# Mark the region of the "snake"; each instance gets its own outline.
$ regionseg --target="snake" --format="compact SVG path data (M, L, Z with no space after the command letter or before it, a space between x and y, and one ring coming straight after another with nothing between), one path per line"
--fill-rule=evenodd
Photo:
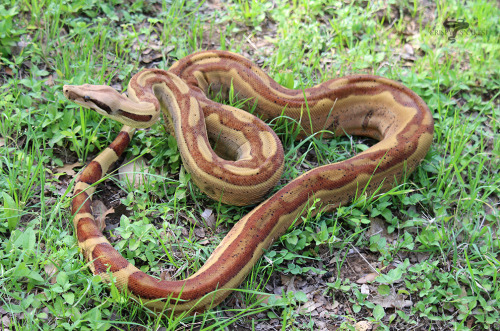
M421 162L428 152L433 138L434 120L426 103L413 91L399 82L382 77L364 74L332 79L311 87L300 89L289 89L276 82L257 65L240 55L226 51L209 50L196 52L178 60L167 70L145 68L130 79L126 96L106 85L64 85L63 94L67 99L123 124L115 140L87 165L75 181L71 211L78 244L92 271L153 311L190 314L202 312L215 307L240 285L267 249L290 228L299 224L304 215L313 216L318 212L332 211L362 196L387 191L405 179ZM198 188L210 197L222 203L237 205L256 204L254 208L234 225L199 270L183 280L162 280L144 273L123 257L108 241L96 223L92 212L91 199L96 187L108 170L121 156L130 142L136 129L149 127L160 119L160 114L169 133L175 136L183 165ZM278 117L290 119L299 132L297 140L318 133L333 136L354 135L372 138L378 142L349 159L316 167L298 176L273 194L269 193L281 178L284 165L284 151L278 135L264 122ZM216 93L226 100L232 91L242 100L248 100L242 110L213 100Z

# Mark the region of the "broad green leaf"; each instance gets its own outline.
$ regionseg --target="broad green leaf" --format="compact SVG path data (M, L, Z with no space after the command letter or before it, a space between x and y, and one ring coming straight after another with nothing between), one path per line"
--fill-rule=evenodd
M383 307L380 305L376 305L374 309L373 310L373 316L376 320L380 320L385 316L385 312Z
M3 216L2 218L7 220L8 229L11 231L15 228L16 228L20 218L18 206L14 199L9 195L5 192L2 192L3 200Z

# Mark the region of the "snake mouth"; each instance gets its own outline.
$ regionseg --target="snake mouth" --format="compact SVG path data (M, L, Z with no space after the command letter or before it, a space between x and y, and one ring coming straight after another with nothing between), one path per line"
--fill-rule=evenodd
M103 102L90 96L91 95L75 92L74 86L68 85L63 85L63 93L66 98L84 107L92 109L104 115L110 115L114 113L110 106Z
M84 102L90 102L94 104L95 106L99 108L105 112L109 115L111 115L113 112L111 108L106 104L98 100L91 98L87 96L84 96Z
M151 121L153 116L151 115L146 115L134 114L120 109L116 111L117 115L120 115L126 117L134 121L139 122L147 122Z

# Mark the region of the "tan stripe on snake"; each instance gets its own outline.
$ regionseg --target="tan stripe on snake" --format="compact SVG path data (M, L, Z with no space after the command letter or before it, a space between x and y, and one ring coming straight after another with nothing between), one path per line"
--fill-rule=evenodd
M176 313L202 311L216 306L240 284L266 249L292 225L300 221L304 209L316 199L321 199L315 210L330 210L348 203L362 192L370 194L380 187L386 190L414 170L427 153L433 137L433 120L428 108L421 98L400 83L377 76L359 75L331 80L304 90L292 90L282 87L251 62L236 54L220 51L206 51L193 54L176 62L169 71L146 69L133 76L129 84L127 97L106 86L85 85L64 87L64 94L68 99L125 124L115 141L86 167L75 186L72 210L78 242L93 272L109 281L108 268L116 280L116 286L156 311L172 310ZM147 127L156 122L161 112L177 140L183 163L197 186L210 197L231 204L242 205L260 201L279 180L283 167L283 152L281 144L274 132L263 122L247 112L214 102L207 98L208 90L227 92L231 85L241 98L250 98L257 102L256 112L267 120L283 114L300 122L304 135L324 130L340 135L349 134L370 137L380 141L365 151L347 160L319 167L302 174L256 207L238 222L221 242L200 270L185 280L165 281L144 274L125 259L112 247L95 224L90 205L90 197L94 191L95 185L122 153L132 137L135 127ZM221 150L228 150L235 161L222 159L210 148L209 137L217 140Z

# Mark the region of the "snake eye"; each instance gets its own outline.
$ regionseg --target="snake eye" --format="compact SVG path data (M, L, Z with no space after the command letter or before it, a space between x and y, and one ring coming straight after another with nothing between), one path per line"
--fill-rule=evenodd
M86 101L87 102L91 100L91 98L87 95L86 94L83 98L85 102Z

